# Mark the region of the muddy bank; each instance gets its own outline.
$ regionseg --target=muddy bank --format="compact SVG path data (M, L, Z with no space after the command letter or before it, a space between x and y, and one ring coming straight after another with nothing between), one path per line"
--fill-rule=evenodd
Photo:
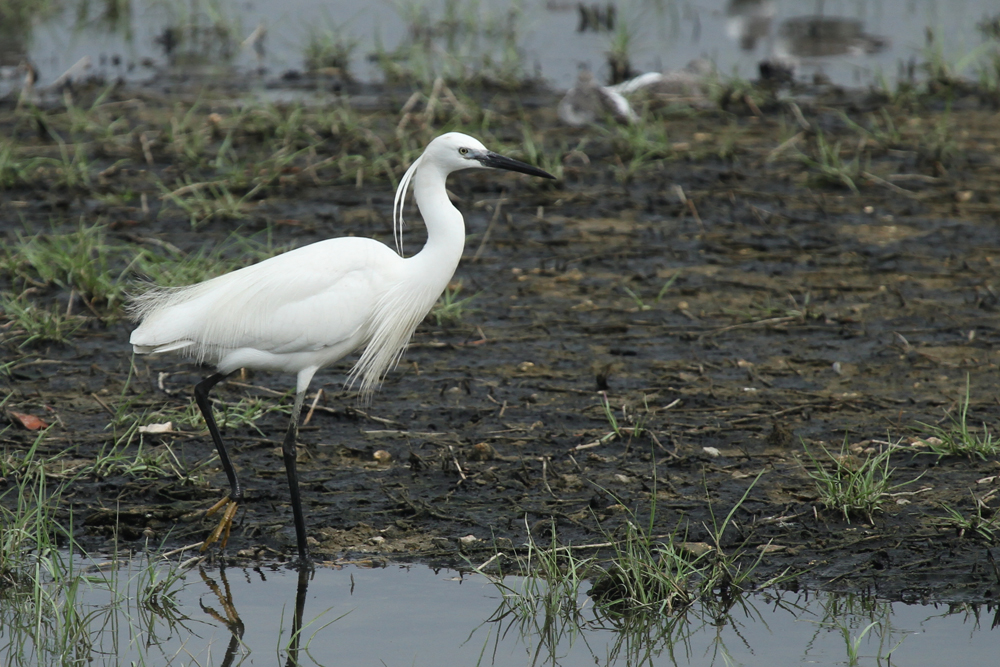
M114 89L98 102L79 100L93 128L62 107L29 114L7 105L0 120L20 159L50 157L6 181L0 214L6 247L2 291L78 317L80 326L66 343L25 342L9 309L4 332L4 408L54 422L38 447L47 457L69 450L49 475L63 479L115 451L125 460L141 451L176 465L97 467L76 480L61 501L83 545L93 549L165 544L169 549L202 540L212 527L201 515L227 488L207 435L196 422L157 436L128 430L189 408L191 387L208 372L174 357L138 358L130 375L129 325L115 296L101 300L25 264L23 243L100 225L111 271L124 283L138 277L128 264L138 250L194 256L202 248L223 248L216 264L241 261L233 231L277 249L350 233L391 241L392 182L428 138L445 129L462 129L504 152L560 171L554 186L480 172L457 174L448 181L469 230L466 255L455 277L467 302L421 325L405 358L369 406L343 387L349 362L319 373L312 388L324 390L300 436L300 476L314 553L319 558L416 560L460 566L523 544L526 533L580 545L605 542L630 515L646 522L655 496L654 532L702 542L756 480L721 546L762 557L761 577L785 570L800 573L790 585L871 592L890 599L990 602L1000 586L992 538L997 457L935 456L918 440L959 414L968 381L968 425L980 435L997 423L997 296L993 285L1000 242L996 111L974 94L890 100L831 91L790 104L728 97L722 108L655 106L636 128L569 130L555 119L556 94L535 90L519 96L471 93L458 107L401 120L409 90L367 91L363 112L335 99L323 110L245 104L215 93L171 97ZM295 550L279 443L287 415L263 410L224 430L248 495L224 558L280 560ZM805 452L846 447L859 459L890 444L893 485L877 512L847 514L823 505ZM292 378L252 372L219 387L220 410L260 397L264 405L291 404ZM36 438L13 420L0 437L10 458ZM988 520L980 531L957 524L948 508ZM405 237L409 252L420 246L422 228L415 222ZM357 125L335 125L336 109L356 115ZM124 119L122 130L107 133L100 119ZM16 466L8 465L7 490L14 488ZM240 201L231 211L220 187Z

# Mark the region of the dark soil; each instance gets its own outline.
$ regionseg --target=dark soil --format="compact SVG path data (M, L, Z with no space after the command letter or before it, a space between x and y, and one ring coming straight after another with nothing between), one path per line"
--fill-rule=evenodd
M568 145L563 179L553 185L512 176L469 171L449 180L471 237L455 279L472 299L456 324L425 323L369 407L343 386L350 360L320 373L312 386L324 393L301 436L300 473L313 552L319 560L372 558L464 565L524 543L527 529L546 544L553 525L561 543L602 543L633 513L646 523L655 493L654 532L702 542L756 480L721 546L755 555L768 544L760 578L790 568L796 585L875 593L888 599L990 601L1000 594L1000 580L990 536L949 526L945 504L975 517L975 502L1000 485L996 458L938 457L913 444L924 423L948 425L970 385L969 423L995 430L1000 413L996 264L1000 255L999 133L995 111L973 97L921 98L904 105L836 91L798 101L808 128L787 105L729 105L727 111L661 111L672 145L631 176L629 148L603 130L567 130L555 120L556 95L537 91L524 97L526 123L546 132L541 151ZM387 181L355 183L322 179L269 190L243 221L214 220L193 231L186 218L161 211L155 186L149 186L152 214L101 204L91 193L20 185L3 193L0 224L9 243L23 230L47 230L53 221L107 221L113 239L155 238L187 250L221 242L237 227L249 234L273 226L276 243L299 245L347 233L389 240L393 188ZM107 425L129 376L128 322L94 320L67 346L6 347L5 407L58 422L41 447L49 455L70 447L74 459L91 460L113 440ZM205 486L168 477L84 476L63 497L82 544L94 550L162 543L171 548L203 540L212 526L200 513L228 490L223 472L213 466ZM271 412L252 428L224 429L248 493L224 558L275 560L294 553L294 533L279 445L287 417ZM822 506L803 449L852 447L857 456L888 441L902 445L890 458L898 488L870 518ZM186 404L194 383L211 371L172 357L139 357L126 395L136 411ZM845 164L860 150L857 191L794 158L797 149L815 157L817 127L830 145L840 140ZM223 401L253 394L288 403L293 378L251 372L217 388ZM886 106L903 132L895 145L861 144L839 111L860 123ZM144 437L147 448L166 441L191 468L213 454L206 432ZM372 113L397 114L409 91L376 91ZM35 435L12 424L0 436L6 448L26 448ZM623 433L615 438L603 405L605 395ZM519 137L518 117L503 116L511 126L496 131ZM495 203L503 197L502 212L484 240ZM421 228L408 231L408 252L419 247ZM928 145L937 127L946 127L945 145ZM167 153L155 155L158 173L172 164ZM801 130L795 150L775 150ZM97 156L95 169L114 162Z

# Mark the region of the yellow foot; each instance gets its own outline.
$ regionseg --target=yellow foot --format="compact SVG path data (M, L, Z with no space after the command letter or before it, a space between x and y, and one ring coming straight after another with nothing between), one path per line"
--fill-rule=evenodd
M220 549L224 549L228 541L234 517L238 508L238 503L232 500L227 496L211 507L206 513L207 518L221 509L225 508L221 519L218 525L209 536L204 541L199 551L204 551L212 544L221 539L219 546Z

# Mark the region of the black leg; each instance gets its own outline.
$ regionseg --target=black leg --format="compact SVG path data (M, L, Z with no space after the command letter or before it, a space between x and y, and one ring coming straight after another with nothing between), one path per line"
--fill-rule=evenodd
M311 568L301 567L298 572L298 579L295 610L292 622L292 629L289 643L286 667L296 667L300 665L298 658L301 635L303 627L302 622L307 593L309 579L312 573Z
M194 392L195 400L201 411L205 420L231 487L230 499L237 502L242 501L243 497L243 490L238 479L234 468L222 440L212 412L211 404L208 396L211 389L227 376L217 373L206 378L195 386Z
M296 395L293 409L290 421L283 444L283 457L287 474L294 519L298 549L302 567L309 563L306 539L306 531L297 478L296 457L296 443L299 419L305 396L304 390Z

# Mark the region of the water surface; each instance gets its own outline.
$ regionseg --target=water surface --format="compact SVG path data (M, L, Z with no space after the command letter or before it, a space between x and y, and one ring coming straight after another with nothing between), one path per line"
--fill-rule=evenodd
M596 614L585 594L577 601L582 608L577 624L558 618L504 616L498 589L484 577L422 566L393 564L383 568L317 567L306 587L302 617L304 626L297 655L300 664L417 666L466 665L848 665L851 645L855 646L859 664L873 664L891 654L891 663L913 667L949 664L960 654L965 664L993 664L996 640L991 610L959 606L887 604L864 598L820 593L762 593L749 596L725 618L715 619L694 609L684 617L665 616L630 625L626 633L615 628L616 622ZM123 665L144 655L148 664L269 664L286 662L299 589L299 574L286 568L190 570L176 598L172 624L161 618L142 624L141 641L129 640L129 623L118 624L117 652ZM507 578L508 585L518 588L517 578Z
M819 73L843 85L868 85L883 75L893 79L912 71L912 63L926 61L934 50L952 64L982 48L985 39L976 26L998 10L991 0L837 1L796 2L792 0L637 0L614 3L578 3L565 0L480 2L462 0L451 3L454 15L473 26L513 26L525 74L539 73L558 89L571 86L580 65L588 66L604 79L609 75L606 53L624 38L634 72L681 68L694 58L710 58L722 73L754 78L760 60L779 59L795 65L798 78L807 79ZM173 67L187 76L224 65L272 79L303 67L303 52L312 34L336 35L354 43L351 72L362 81L381 81L382 72L369 56L380 48L391 51L399 46L422 19L436 25L445 15L446 2L359 3L348 0L290 0L280 3L257 0L225 0L90 2L67 2L62 10L38 11L20 25L7 26L6 45L0 49L0 65L13 65L26 57L38 66L42 83L49 83L81 58L90 57L94 72L136 81L152 78ZM500 56L501 41L466 34L450 44ZM195 25L199 44L178 43L178 35ZM599 9L598 20L585 20L581 7ZM440 51L450 48L438 40L432 48ZM614 6L613 21L606 20L608 6ZM933 46L928 47L928 34L934 34Z

